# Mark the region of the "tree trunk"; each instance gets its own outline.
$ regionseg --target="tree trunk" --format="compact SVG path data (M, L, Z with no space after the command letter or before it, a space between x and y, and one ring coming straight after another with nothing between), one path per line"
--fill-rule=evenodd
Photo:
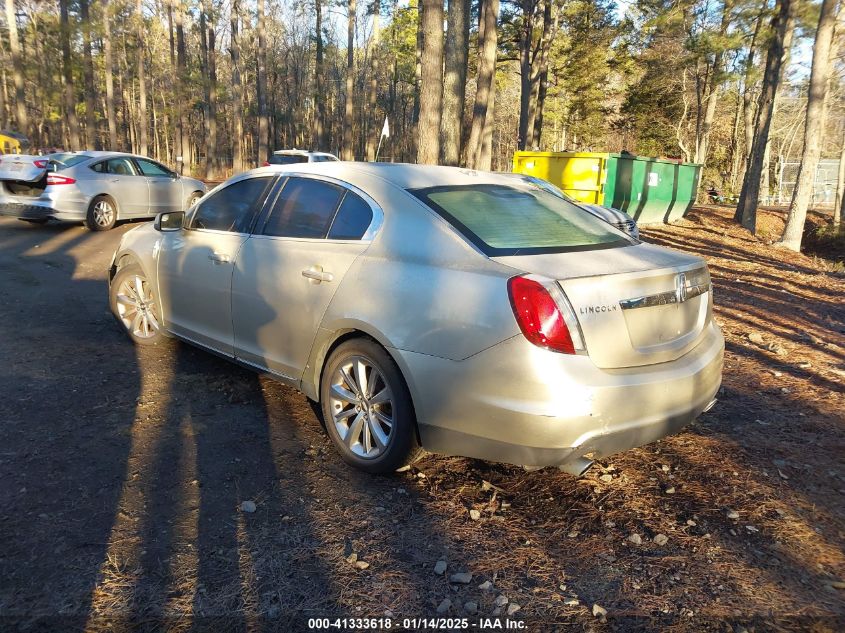
M268 159L268 141L267 89L266 66L265 25L265 0L258 0L257 39L258 50L257 55L257 91L258 113L258 163L260 164Z
M185 108L188 97L186 86L188 80L186 43L184 29L185 0L179 0L179 5L176 16L177 64L176 88L178 117L179 121L180 149L182 158L181 169L183 174L186 167L190 174L193 156L190 135L190 120Z
M216 65L216 35L214 26L215 17L211 0L202 0L200 19L201 29L201 40L203 52L203 84L205 99L206 128L205 141L205 178L210 181L215 177L218 170L217 145L217 88Z
M355 79L355 61L354 54L356 15L356 0L348 0L347 31L347 47L346 84L345 106L343 128L342 160L354 160L354 136L353 132Z
M85 118L86 124L85 129L86 147L93 149L101 149L96 129L95 106L96 93L94 83L94 71L92 54L91 31L91 25L89 13L89 0L79 0L83 43L83 71L85 94Z
M411 155L415 157L417 153L420 107L422 63L423 29L422 30L423 6L419 0L415 0L418 12L417 21L415 59L414 94L413 110L412 113L413 133L411 136Z
M366 115L369 125L366 142L366 156L368 161L374 161L381 130L380 119L376 111L378 88L379 54L380 16L381 9L380 0L375 0L372 5L373 17L373 33L371 41L369 90Z
M532 89L527 130L526 147L530 149L539 148L542 129L543 110L548 87L548 76L549 56L553 34L557 29L560 11L553 17L552 0L545 0L543 11L543 26L538 55L532 70Z
M467 166L474 169L490 169L491 164L488 156L485 156L484 146L487 133L492 134L493 107L495 96L495 76L497 53L497 19L499 8L499 0L482 0L479 30L479 57L476 93L470 134L467 144Z
M755 125L754 138L735 216L736 220L753 233L756 232L756 212L759 198L762 161L768 139L772 116L775 95L780 81L782 64L790 46L794 29L794 9L793 0L779 0L778 10L772 19L771 30L772 34L768 49L766 67L763 80Z
M445 46L445 65L443 99L443 107L441 119L441 145L443 164L456 166L460 163L461 151L461 141L463 134L463 116L465 99L469 36L469 25L471 9L469 0L448 0L447 31Z
M720 48L716 51L711 69L708 95L703 117L697 127L697 131L694 158L694 162L702 165L706 164L708 145L716 110L720 86L722 79L724 51ZM733 0L724 0L720 28L720 35L724 37L727 33L730 24Z
M15 92L15 120L19 132L25 135L30 135L28 115L26 108L24 86L24 69L18 32L14 0L5 0L5 10L7 27L9 31L10 50L12 61L12 69ZM64 5L66 13L66 5Z
M443 0L422 0L423 9L421 25L423 40L420 97L420 118L418 130L417 164L437 164L440 156L440 127L443 102Z
M826 117L827 96L835 58L834 34L839 0L822 0L820 15L813 51L813 59L808 94L803 153L783 235L778 244L795 251L800 251L807 211L814 189L817 168L820 156L822 136Z
M323 0L315 0L316 20L315 34L316 38L316 49L314 95L316 110L314 139L317 150L326 151L326 122L327 118L326 107L326 101L327 97L324 93L324 56L322 30L322 10Z
M243 113L244 109L243 96L243 91L241 83L239 26L240 18L240 0L233 0L230 19L231 29L231 39L230 52L232 68L233 118L233 172L237 174L244 170L243 129Z
M520 110L518 128L517 150L525 150L528 135L530 110L533 84L532 79L532 53L534 42L533 36L535 16L538 0L522 0L519 4L522 10L522 23L520 31L519 46L520 78Z
M840 231L842 227L842 211L845 206L845 125L843 125L843 136L839 159L837 182L836 197L833 210L833 228Z
M147 99L145 69L145 57L146 53L145 34L145 29L142 11L142 0L136 0L136 18L137 22L136 26L137 30L136 34L137 40L137 74L139 86L139 118L138 122L139 144L139 153L146 156L148 152L148 128Z
M68 0L59 0L60 8L60 31L62 55L63 79L64 86L63 93L63 105L68 136L69 150L76 151L81 149L79 124L75 109L76 103L74 88L71 58L69 17L68 12Z

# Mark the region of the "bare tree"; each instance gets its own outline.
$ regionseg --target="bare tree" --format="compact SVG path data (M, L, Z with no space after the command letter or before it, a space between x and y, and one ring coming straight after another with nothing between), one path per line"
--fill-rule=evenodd
M233 102L232 106L233 116L233 172L238 173L244 170L243 152L243 145L244 125L243 118L244 104L240 65L240 34L239 30L240 18L240 0L233 0L231 8L230 22L231 28L230 54L232 67L232 86Z
M21 133L30 134L25 98L24 85L24 71L18 34L16 13L14 0L5 0L5 11L7 27L9 31L10 52L12 59L12 69L15 92L15 113L16 123Z
M137 65L137 74L139 86L139 103L138 130L138 150L140 154L147 155L148 151L148 123L146 82L145 59L146 53L145 30L142 8L142 0L136 0L136 35L138 48L136 61Z
M467 144L467 166L476 169L490 169L492 161L490 156L485 156L484 143L488 131L492 132L491 124L495 94L495 71L497 55L497 31L496 26L500 0L481 0L481 10L479 18L479 58L476 84L476 94L469 138Z
M257 91L258 113L258 159L259 163L266 160L268 156L268 146L269 140L268 136L267 95L265 24L265 0L258 0L257 37Z
M91 35L91 24L89 12L89 0L79 0L80 14L83 42L83 74L85 97L85 130L86 146L95 149L99 149L99 142L97 136L95 113L95 103L96 93L94 83L94 74Z
M449 0L448 4L443 101L443 107L441 121L441 150L443 163L447 165L459 165L461 152L461 141L463 134L463 116L465 99L469 38L470 4L469 0Z
M193 160L193 156L188 118L185 111L186 91L186 85L188 81L187 60L187 54L184 25L185 9L185 0L179 0L179 5L176 16L177 64L177 84L176 88L180 138L180 149L182 157L182 171L187 164L189 170Z
M325 75L324 62L324 50L322 28L322 10L323 0L315 0L316 23L315 28L316 48L314 92L314 99L316 108L314 141L316 145L316 149L326 151L326 96L324 92L324 79Z
M63 91L63 106L68 135L69 149L74 150L80 150L80 135L78 119L75 111L76 102L74 91L70 42L70 31L68 9L68 0L59 0L60 12L60 32L62 56L63 80L64 84Z
M720 46L715 52L712 64L709 69L707 85L702 88L708 93L703 98L706 102L703 114L696 121L695 151L693 157L693 162L702 164L706 162L708 147L719 95L719 90L723 80L724 62L725 51ZM719 33L722 38L726 36L731 22L733 6L733 0L724 0L722 7L722 14Z
M347 41L346 99L343 132L342 159L347 160L354 160L354 140L353 127L355 88L355 59L354 54L356 15L357 8L355 0L348 0Z
M839 0L823 0L814 44L812 66L808 94L803 153L783 235L778 244L795 251L800 251L801 244L808 206L814 190L816 173L821 151L821 137L826 117L826 104L831 76L835 59L834 34L839 4Z
M443 0L423 0L421 25L423 41L421 64L420 117L418 132L417 162L423 164L437 164L440 156L440 126L443 103Z
M756 214L760 190L760 178L763 165L763 157L767 145L774 105L775 96L780 82L782 64L790 46L794 29L794 7L793 0L779 0L777 11L772 19L770 40L755 125L754 137L737 209L734 218L754 234L756 230Z
M370 55L370 68L369 87L367 101L367 110L363 118L370 129L366 131L366 160L374 161L380 132L379 119L376 112L378 89L379 55L379 46L381 7L380 0L374 0L371 5L371 10L373 18L373 33L369 43Z

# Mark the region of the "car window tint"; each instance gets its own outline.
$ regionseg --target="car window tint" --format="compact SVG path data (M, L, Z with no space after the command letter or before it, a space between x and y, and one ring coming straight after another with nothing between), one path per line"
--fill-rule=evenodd
M246 179L238 181L227 186L204 198L198 205L191 222L191 228L226 231L245 233L249 231L251 221L254 215L260 207L267 189L274 177L267 176Z
M148 176L169 176L173 173L163 166L150 160L142 159L136 159L137 162L143 175Z
M263 230L264 235L305 238L325 238L327 234L344 191L342 187L322 181L304 178L290 178L278 197Z
M55 166L56 172L73 166L78 163L88 160L92 158L90 155L73 153L55 153L44 156Z
M303 155L293 155L273 154L268 161L271 164L289 164L308 163L308 157Z
M132 162L129 158L122 157L120 158L116 158L106 161L107 165L107 171L112 174L129 176L136 175L136 170Z
M348 191L342 202L329 231L328 239L351 240L361 239L371 223L373 216L371 206L355 193Z
M523 254L534 254L626 246L633 243L627 235L584 209L542 188L531 186L510 186L494 184L477 184L433 187L410 191L448 221L489 256Z
M107 173L108 169L106 160L95 164L90 167L90 169L98 173Z

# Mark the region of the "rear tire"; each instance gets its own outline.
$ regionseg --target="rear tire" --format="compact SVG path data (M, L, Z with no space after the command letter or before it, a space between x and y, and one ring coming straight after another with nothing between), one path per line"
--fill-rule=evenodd
M105 195L96 196L91 202L86 217L85 223L89 230L96 231L104 231L112 229L115 225L117 220L117 207L113 199Z
M320 406L327 432L345 462L368 473L389 473L414 460L420 452L416 431L416 420L409 391L397 365L384 349L373 341L361 338L344 342L333 351L325 365L320 385Z
M147 346L155 345L165 339L162 327L160 303L141 267L135 263L123 267L116 273L109 287L109 302L112 313L118 322L136 344Z
M193 207L203 196L203 193L199 191L195 191L189 196L185 210L186 211Z

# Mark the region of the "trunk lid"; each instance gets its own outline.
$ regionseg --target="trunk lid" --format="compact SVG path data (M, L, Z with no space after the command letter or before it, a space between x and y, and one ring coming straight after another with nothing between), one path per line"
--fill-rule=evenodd
M648 365L675 360L696 346L711 318L712 309L710 279L705 262L700 258L644 244L629 247L555 254L497 257L496 261L525 272L540 275L557 280L575 311L589 355L598 367L609 369Z
M32 182L37 182L41 180L45 177L50 160L43 156L19 155L12 154L0 156L0 180L5 181Z

